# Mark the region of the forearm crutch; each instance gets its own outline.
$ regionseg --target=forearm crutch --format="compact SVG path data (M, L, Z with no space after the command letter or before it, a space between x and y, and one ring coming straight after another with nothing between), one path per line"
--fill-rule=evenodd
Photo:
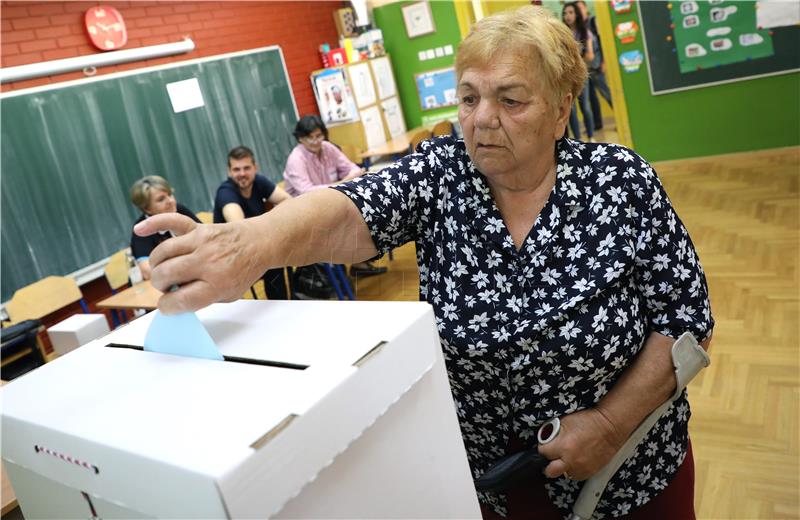
M648 415L632 434L607 465L594 475L586 480L575 503L569 520L589 520L595 509L609 480L617 471L624 461L628 458L657 421L681 394L690 381L704 368L710 364L710 358L691 333L686 332L677 339L671 349L672 360L675 368L676 390L670 398Z

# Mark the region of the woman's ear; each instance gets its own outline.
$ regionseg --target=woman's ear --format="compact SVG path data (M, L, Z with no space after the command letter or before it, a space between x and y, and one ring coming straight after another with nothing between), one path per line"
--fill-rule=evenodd
M555 140L559 140L565 135L566 127L568 123L573 103L573 94L569 92L564 95L556 109L556 119L553 136Z

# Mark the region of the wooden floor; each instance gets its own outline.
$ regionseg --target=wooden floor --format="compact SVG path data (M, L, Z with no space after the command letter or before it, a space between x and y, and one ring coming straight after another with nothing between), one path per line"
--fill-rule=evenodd
M696 510L700 519L736 519L799 518L798 410L800 403L798 382L800 342L798 263L800 245L800 147L770 151L657 163L656 167L678 212L688 228L698 250L708 277L716 326L711 350L712 364L689 388L693 414L690 426L696 461ZM359 280L356 296L363 300L417 300L418 280L413 244L394 251L394 261L381 260L391 268L388 274Z

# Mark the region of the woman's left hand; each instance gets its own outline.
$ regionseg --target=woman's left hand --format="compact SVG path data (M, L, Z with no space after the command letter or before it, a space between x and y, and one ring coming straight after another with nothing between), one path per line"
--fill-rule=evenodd
M623 445L626 439L601 411L595 407L560 417L561 428L559 434L553 441L539 446L538 452L550 461L544 472L545 476L552 478L567 474L568 478L579 481L589 478L605 466Z

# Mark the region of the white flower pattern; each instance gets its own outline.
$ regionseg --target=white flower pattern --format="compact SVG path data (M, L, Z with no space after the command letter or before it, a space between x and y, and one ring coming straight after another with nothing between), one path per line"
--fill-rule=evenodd
M632 151L617 145L584 143L564 138L557 143L557 180L550 197L520 250L516 250L486 181L467 155L463 141L444 136L420 143L416 152L380 171L334 187L351 198L361 212L378 250L384 253L415 240L420 271L420 297L433 305L465 446L474 477L483 473L495 460L505 455L509 436L513 432L524 442L533 444L537 428L546 420L593 406L609 390L638 353L651 331L675 338L687 330L702 341L713 328L705 276L691 242L651 166ZM667 486L685 457L690 413L685 391L611 480L593 518L620 516L646 503ZM545 486L553 503L567 515L580 489L580 483L558 477ZM504 494L479 493L480 500L502 515L506 514Z

